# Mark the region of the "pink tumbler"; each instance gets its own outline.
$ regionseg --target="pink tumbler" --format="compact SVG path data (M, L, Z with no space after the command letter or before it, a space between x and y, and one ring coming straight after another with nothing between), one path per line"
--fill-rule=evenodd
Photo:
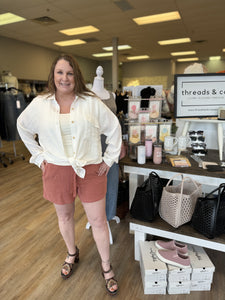
M152 140L150 139L146 139L145 142L146 154L146 158L150 158L152 155Z
M160 164L162 161L162 145L160 144L155 144L154 146L153 159L153 163L156 164Z

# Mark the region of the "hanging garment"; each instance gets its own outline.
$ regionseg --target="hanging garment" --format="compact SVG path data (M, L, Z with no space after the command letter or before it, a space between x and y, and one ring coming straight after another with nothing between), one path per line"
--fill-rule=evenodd
M18 92L18 94L14 95L9 91L5 91L7 92L1 92L0 95L0 135L2 140L11 141L15 141L20 139L17 129L16 123L17 119L21 112L25 109L26 105L25 99L24 98L23 93Z
M128 103L127 99L129 98L127 93L123 93L116 91L116 102L117 110L117 114L122 111L123 111L124 114L127 114L128 110Z
M141 94L141 98L144 99L150 99L150 97L155 95L156 91L153 87L152 89L149 85L149 87L142 89L140 93ZM141 108L148 108L149 106L149 100L141 100Z

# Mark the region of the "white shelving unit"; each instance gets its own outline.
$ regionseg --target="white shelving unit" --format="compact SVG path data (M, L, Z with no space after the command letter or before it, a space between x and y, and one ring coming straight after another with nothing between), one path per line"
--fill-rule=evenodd
M224 120L212 119L203 119L190 118L188 119L182 119L180 120L184 121L184 125L182 133L183 136L186 136L187 133L191 123L193 122L198 123L208 123L215 124L215 126L217 126L218 143L219 157L219 158L222 162L223 158L223 124L225 124L225 122Z

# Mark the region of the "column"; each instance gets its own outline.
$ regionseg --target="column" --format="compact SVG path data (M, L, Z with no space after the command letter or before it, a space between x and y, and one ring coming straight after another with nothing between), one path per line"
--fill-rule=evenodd
M114 90L118 89L118 38L114 37L112 40L113 51L112 62L112 91L116 91Z

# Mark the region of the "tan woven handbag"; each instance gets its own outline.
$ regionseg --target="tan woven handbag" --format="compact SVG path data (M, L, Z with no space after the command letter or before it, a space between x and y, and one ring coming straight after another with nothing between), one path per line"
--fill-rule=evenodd
M195 181L190 177L184 177L183 174L177 174L171 178L163 189L162 196L160 202L159 209L159 213L160 217L172 226L176 228L190 221L192 217L197 199L197 198L201 196L202 192L202 188L201 184ZM172 180L177 176L181 176L182 180L180 184L176 185L169 185Z

